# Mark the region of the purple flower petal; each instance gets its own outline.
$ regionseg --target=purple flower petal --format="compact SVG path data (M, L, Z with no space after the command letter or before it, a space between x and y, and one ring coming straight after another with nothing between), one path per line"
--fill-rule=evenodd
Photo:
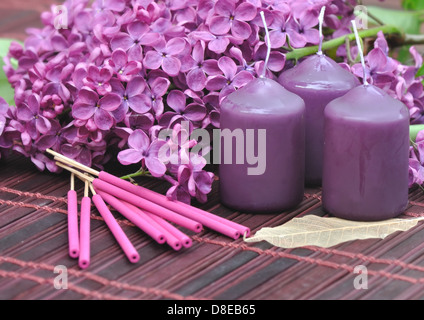
M120 33L116 35L115 35L113 39L111 41L111 46L112 50L121 49L125 50L126 51L130 49L134 44L134 40L126 33Z
M194 103L189 105L188 105L186 109L184 111L184 117L194 122L201 121L205 118L206 114L207 114L206 109L204 106Z
M121 98L118 94L113 93L109 93L99 100L99 107L104 110L107 111L113 111L117 109L120 105L122 103L122 99Z
M164 71L170 76L177 76L181 68L181 64L180 60L175 57L167 57L163 59L162 66L163 71Z
M186 41L182 38L174 38L170 40L169 40L167 44L166 45L166 53L172 55L177 55L183 51L185 47L186 43Z
M255 78L254 77L251 72L245 71L241 71L235 76L232 82L233 86L237 88L243 87L244 86Z
M17 118L23 121L30 121L34 116L33 112L31 111L27 104L22 104L17 106Z
M223 35L228 33L231 27L230 22L230 20L226 17L220 16L216 16L211 19L210 23L210 27L209 27L211 32L216 35Z
M138 77L134 77L130 82L128 82L126 90L128 97L132 97L140 94L145 90L146 86L146 82L144 78L140 76L136 76Z
M228 37L220 37L218 36L217 38L209 42L208 46L209 50L210 50L218 54L224 53L230 43L230 41Z
M129 136L128 141L128 145L132 148L140 152L142 152L147 151L151 143L149 138L145 132L141 130L137 129L139 130L136 130Z
M136 21L128 25L128 32L132 39L137 40L141 38L141 36L142 36L149 31L149 26L146 24L139 21Z
M270 54L270 58L268 63L268 67L271 71L278 72L282 71L285 65L286 59L284 54L278 51L274 51Z
M218 0L215 5L214 10L216 14L226 17L230 17L233 13L235 8L235 4L234 1L230 0Z
M257 10L255 6L247 2L243 2L245 3L242 3L236 8L234 13L234 17L236 20L249 21L253 20L256 16L257 14Z
M35 122L36 124L36 128L40 134L45 134L49 132L51 128L51 124L49 120L44 117L40 116L38 116Z
M179 90L174 90L169 93L167 98L167 102L170 108L171 108L178 113L179 113L183 112L186 107L186 98L183 92Z
M186 78L187 84L189 88L195 91L200 91L204 89L206 85L206 81L207 79L205 74L202 69L198 68L195 68L188 73Z
M114 120L112 116L108 111L104 110L101 108L97 108L97 110L95 110L94 117L94 122L97 127L101 130L110 130L114 124Z
M72 116L77 119L83 120L87 120L91 118L93 116L96 109L92 104L90 104L83 102L78 102L76 103L75 103L72 109Z
M226 86L228 79L221 75L216 75L218 76L212 76L208 78L206 85L206 89L214 91L216 91L220 90Z
M148 69L156 70L157 69L162 65L163 57L161 54L156 51L152 51L154 50L147 52L144 58L143 62L144 66Z
M142 154L138 151L133 149L129 149L127 150L126 150L119 152L118 157L117 156L119 162L124 165L129 165L138 163L144 158Z
M219 68L222 70L226 79L231 80L233 79L237 71L237 67L234 61L230 58L226 56L222 56L218 61Z
M140 94L140 95L133 96L129 98L128 99L128 103L131 109L136 112L140 114L143 114L151 110L151 99L144 94Z
M248 39L252 32L250 25L247 22L236 20L234 20L231 28L232 34L235 37L241 39Z
M161 77L157 78L150 84L151 89L153 93L156 97L160 97L166 94L167 91L170 85L170 81L168 79Z
M280 48L286 44L287 38L287 34L278 30L273 30L271 31L270 32L270 36L271 48Z
M218 61L213 59L209 59L202 62L202 69L209 75L216 75L221 73L221 72L219 68Z

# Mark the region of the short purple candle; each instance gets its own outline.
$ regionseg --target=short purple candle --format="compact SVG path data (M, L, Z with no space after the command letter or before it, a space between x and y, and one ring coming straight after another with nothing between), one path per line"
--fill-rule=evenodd
M231 132L242 131L245 138L243 142L237 142L245 144L245 152L250 152L265 159L266 168L262 174L254 175L248 173L252 165L248 164L247 157L243 157L244 164L236 164L237 153L236 149L241 146L233 139L232 158L232 164L222 161L220 167L220 190L222 203L231 208L246 212L261 213L282 211L296 206L302 201L304 193L304 164L305 140L304 115L305 107L304 102L301 98L285 89L274 80L261 77L250 82L249 84L228 96L223 102L221 108L221 128L222 132L227 129ZM246 143L249 130L254 130L255 140L254 146ZM259 138L259 130L266 130L266 145ZM225 152L224 139L222 139L221 152L222 159L226 156Z
M322 54L317 54L306 59L293 68L282 73L279 78L279 83L288 90L298 95L305 101L306 109L305 113L306 135L306 146L305 181L307 185L321 185L322 180L324 130L324 110L327 104L333 100L344 95L349 91L360 84L356 77L351 73L344 69L333 60Z
M372 85L361 85L352 90L344 96L329 103L325 110L323 188L323 206L326 211L333 215L344 219L366 221L377 221L393 218L404 212L408 203L409 132L409 113L407 107L399 101L394 99L382 90Z

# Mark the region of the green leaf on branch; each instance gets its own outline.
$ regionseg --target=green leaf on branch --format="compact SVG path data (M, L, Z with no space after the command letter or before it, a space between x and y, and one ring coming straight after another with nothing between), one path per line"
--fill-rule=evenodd
M424 76L424 63L422 67L421 65L421 67L417 72L416 77L419 77Z
M410 137L411 141L415 143L418 133L424 130L424 125L411 125L410 128Z
M385 24L392 25L397 27L405 33L410 34L420 34L421 26L421 20L422 12L414 11L396 10L372 6L368 6L368 12L375 16Z
M19 42L12 39L0 39L0 97L4 98L9 105L14 105L14 90L11 86L3 69L4 65L5 65L4 60L8 53L10 46L12 42ZM17 61L12 61L13 68L18 66Z
M424 0L402 0L402 7L406 10L424 10Z

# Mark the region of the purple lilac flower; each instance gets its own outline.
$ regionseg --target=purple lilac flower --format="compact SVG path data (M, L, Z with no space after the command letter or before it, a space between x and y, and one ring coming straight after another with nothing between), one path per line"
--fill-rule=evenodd
M0 99L0 152L2 157L10 149L29 158L38 169L56 172L60 169L44 153L45 148L51 148L87 165L100 168L112 158L111 148L118 149L125 164L135 161L141 168L171 183L168 197L189 203L192 198L205 202L213 181L213 174L208 172L200 155L191 155L192 142L178 152L177 166L169 164L164 167L157 163L158 134L165 128L171 128L182 138L181 122L189 122L189 132L195 128L211 129L220 127L220 104L223 98L263 73L266 51L264 26L258 13L263 10L271 33L272 51L266 76L275 79L283 69L292 66L285 61L285 50L282 46L296 48L316 44L318 40L317 15L322 6L326 5L325 26L335 31L327 39L350 32L351 6L356 4L356 0L248 0L244 1L228 0L98 0L90 2L86 0L65 0L69 12L68 29L55 29L56 13L52 10L42 14L43 29L30 29L23 46L14 42L5 61L5 72L15 92L16 108L8 106ZM383 34L379 34L372 51L367 57L373 83L379 86L408 106L412 123L424 123L424 91L421 84L422 77L414 77L424 61L413 47L411 53L415 61L415 66L405 66L389 56L389 48ZM422 163L419 149L414 149L415 157L411 154L411 175L416 183L422 183ZM351 70L360 76L360 71L355 65ZM338 52L345 58L342 46ZM357 54L353 46L352 55Z
M218 66L217 60L211 59L205 60L205 45L204 41L198 41L193 47L192 55L186 57L183 62L185 71L188 72L186 78L187 84L189 88L195 91L200 91L205 88L207 79L207 75L215 75L221 72Z
M242 3L236 7L236 2L232 0L218 0L213 8L216 15L211 18L209 22L209 27L211 32L216 35L220 35L227 34L231 30L233 36L242 39L247 39L250 35L252 31L250 25L246 22L253 20L257 14L257 10L255 6L247 2Z
M221 100L234 91L238 88L242 87L252 80L253 80L253 76L250 72L246 71L242 71L237 74L237 66L231 58L225 56L218 59L218 65L223 74L223 75L210 76L206 84L206 89L214 91L220 91L220 96Z
M167 42L162 38L159 42L154 45L154 50L148 51L143 61L144 65L147 69L155 70L160 68L170 76L175 76L179 73L181 66L181 62L176 56L181 53L184 49L186 44L185 40L181 38L173 38Z
M135 112L139 114L143 114L149 111L152 107L150 99L143 93L146 88L146 83L143 77L139 76L136 76L129 81L125 88L121 81L114 79L111 81L112 91L121 97L121 103L119 107L115 110L113 112L115 118L118 122L122 121L127 113L130 109Z
M114 124L114 119L111 112L116 110L121 104L121 97L114 93L109 93L100 99L97 93L89 89L82 89L79 94L79 97L74 106L72 112L73 116L77 119L84 120L90 120L93 116L94 124L101 130L107 130L111 129Z
M143 161L145 165L151 174L156 177L161 177L165 174L166 170L166 166L158 159L158 154L159 150L165 143L165 141L158 140L151 142L149 138L144 131L140 130L136 130L129 136L128 141L129 149L122 151L118 154L118 159L122 164L127 165L137 163Z
M125 82L129 81L136 75L140 72L142 68L142 64L138 61L129 61L129 57L123 49L116 49L112 54L110 61L109 59L109 64L112 68L120 81Z
M17 106L17 118L25 124L26 131L30 137L34 140L38 138L42 134L46 134L51 128L51 122L46 118L40 114L40 97L34 94L29 97L28 103L23 103Z
M155 44L158 40L157 34L151 33L148 25L140 22L136 21L130 24L129 24L127 29L128 33L122 32L115 35L111 42L111 46L112 50L120 49L124 50L128 52L128 56L130 60L140 61L143 55L142 46L150 46Z

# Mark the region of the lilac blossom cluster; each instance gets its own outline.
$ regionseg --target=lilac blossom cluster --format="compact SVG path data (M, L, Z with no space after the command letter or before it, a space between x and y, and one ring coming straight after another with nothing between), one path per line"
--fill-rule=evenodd
M96 0L91 6L87 0L68 0L64 4L67 10L68 29L55 29L55 21L60 15L54 10L41 14L45 28L31 29L23 47L15 42L11 47L5 70L9 80L15 90L16 109L0 102L0 150L4 153L12 149L30 158L40 170L59 171L58 167L44 154L48 147L88 166L101 167L112 158L113 150L119 151L117 158L123 165L140 164L142 170L172 183L167 196L188 202L193 198L205 202L215 176L206 170L206 165L201 156L181 147L180 158L188 156L188 163L163 165L158 159L158 150L164 142L158 139L158 132L162 129L175 128L175 137L189 136L191 132L183 132L179 124L183 121L190 122L189 131L199 128L219 128L220 103L226 96L246 84L263 71L267 46L264 41L264 29L259 13L264 11L271 32L272 50L267 72L269 77L277 77L285 66L285 47L297 48L317 44L320 38L317 29L319 11L323 5L329 6L326 21L329 27L339 28L341 23L337 17L350 10L342 0L299 1L251 0L246 1L228 0L167 0L163 1L141 0ZM13 68L12 60L18 60L18 69Z
M267 76L276 79L283 70L292 66L284 57L288 50L319 44L319 34L317 28L319 11L326 5L325 26L334 31L327 39L349 32L355 0L106 0L97 0L90 4L88 0L67 0L64 4L67 10L67 28L57 29L55 22L61 15L54 9L42 14L43 29L28 29L29 35L23 46L13 42L6 60L5 72L15 91L15 108L0 100L0 155L12 150L29 157L40 170L59 171L58 167L45 154L45 150L50 148L85 165L100 168L115 157L124 165L139 164L142 171L169 182L171 186L167 194L170 198L189 202L194 198L204 203L212 187L214 175L206 170L207 165L201 154L193 154L190 150L197 143L189 139L192 131L199 128L208 129L219 128L220 104L224 98L265 71ZM383 87L397 98L407 103L414 121L421 122L422 90L416 83L414 68L407 67L388 57L388 47L381 34L376 43L376 50L367 55L375 85ZM168 164L161 163L158 158L159 149L165 144L177 150L178 160ZM264 69L267 46L264 40L265 31L260 15L260 11L264 12L269 29L272 49L266 71ZM159 139L159 131L172 128L175 132L168 141ZM351 71L360 76L358 69L354 66ZM180 125L183 121L189 123L188 129ZM18 61L18 67L14 69L12 61ZM420 57L413 52L419 66Z

